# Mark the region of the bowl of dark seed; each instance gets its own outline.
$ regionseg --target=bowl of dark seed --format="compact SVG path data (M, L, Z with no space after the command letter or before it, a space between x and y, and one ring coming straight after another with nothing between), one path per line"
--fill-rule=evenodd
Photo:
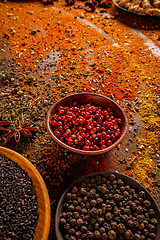
M51 106L46 117L46 127L48 132L55 141L63 147L68 150L77 154L92 155L103 154L111 150L117 146L121 142L125 136L128 128L127 118L122 108L114 101L106 96L94 93L87 92L83 92L70 95L63 98L58 101Z
M115 172L104 171L100 172L92 173L82 177L70 185L66 191L62 195L57 207L55 219L55 229L57 240L71 239L74 240L88 239L95 240L93 239L110 240L149 240L153 239L158 240L160 239L160 210L154 198L145 187L133 179L125 175Z
M1 181L0 191L0 239L5 240L14 240L18 239L25 240L47 240L48 238L50 226L50 203L47 189L45 184L41 176L38 171L31 162L21 155L16 152L6 148L0 146L0 183Z

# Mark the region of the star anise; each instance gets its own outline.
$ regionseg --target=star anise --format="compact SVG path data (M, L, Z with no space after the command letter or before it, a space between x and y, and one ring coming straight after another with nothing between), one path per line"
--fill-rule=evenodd
M4 127L6 127L10 125L10 122L6 121L3 121L2 118L2 114L0 117L0 133L3 133L1 134L6 133L9 131L9 130Z
M31 123L24 123L22 126L19 120L17 119L15 123L15 129L6 135L6 139L5 143L15 143L13 142L19 143L21 141L21 137L22 137L27 140L31 138L33 134L35 134L38 130L32 127L30 127Z

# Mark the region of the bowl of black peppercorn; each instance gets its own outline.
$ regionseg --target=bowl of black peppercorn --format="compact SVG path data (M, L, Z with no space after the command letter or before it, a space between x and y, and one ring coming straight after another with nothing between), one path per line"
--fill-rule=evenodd
M0 239L7 239L36 240L47 240L49 235L50 225L50 202L49 198L48 191L42 177L34 165L27 159L18 153L10 149L0 146L0 210L0 229Z
M110 171L103 171L99 172L96 172L86 175L72 183L66 190L61 197L57 207L55 218L55 229L57 240L61 240L70 239L74 240L79 239L88 239L115 240L119 239L128 240L132 239L147 240L153 239L158 240L160 239L160 210L157 203L149 191L144 186L133 179L121 173Z

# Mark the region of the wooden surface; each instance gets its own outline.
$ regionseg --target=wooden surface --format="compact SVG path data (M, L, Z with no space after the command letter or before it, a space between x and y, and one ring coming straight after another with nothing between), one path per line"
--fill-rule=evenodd
M50 207L50 202L48 192L44 182L41 176L38 171L34 166L34 165L29 162L26 158L12 150L2 147L0 147L0 155L4 156L13 161L17 163L21 168L27 172L29 177L32 179L33 185L35 188L36 193L37 197L38 207L38 212L40 213L35 233L34 240L47 240L48 238L50 227L51 212Z

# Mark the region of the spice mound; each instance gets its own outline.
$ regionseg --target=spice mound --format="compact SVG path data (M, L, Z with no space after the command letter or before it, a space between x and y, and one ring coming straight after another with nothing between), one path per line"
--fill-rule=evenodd
M34 187L31 180L26 172L18 166L18 164L3 156L0 156L0 204L0 239L4 240L7 239L20 239L31 240L34 238L35 230L38 220L39 215L38 210L37 198Z
M80 186L74 186L70 191L65 194L65 199L59 221L60 229L63 235L64 239L70 239L74 240L79 239L91 239L112 240L117 239L122 240L139 239L137 240L155 239L156 235L157 220L155 217L155 211L152 207L152 203L147 198L145 191L141 190L138 192L129 185L125 184L121 178L116 178L115 174L111 173L106 177L98 175L90 178L88 177L82 182Z
M50 124L51 124L53 131L54 135L58 138L64 143L74 148L80 149L86 151L95 151L106 148L112 145L120 137L121 133L121 124L122 120L120 118L116 118L114 113L111 107L102 108L101 106L94 106L91 102L80 106L77 102L73 102L70 106L59 106L57 113L52 116L52 120Z

